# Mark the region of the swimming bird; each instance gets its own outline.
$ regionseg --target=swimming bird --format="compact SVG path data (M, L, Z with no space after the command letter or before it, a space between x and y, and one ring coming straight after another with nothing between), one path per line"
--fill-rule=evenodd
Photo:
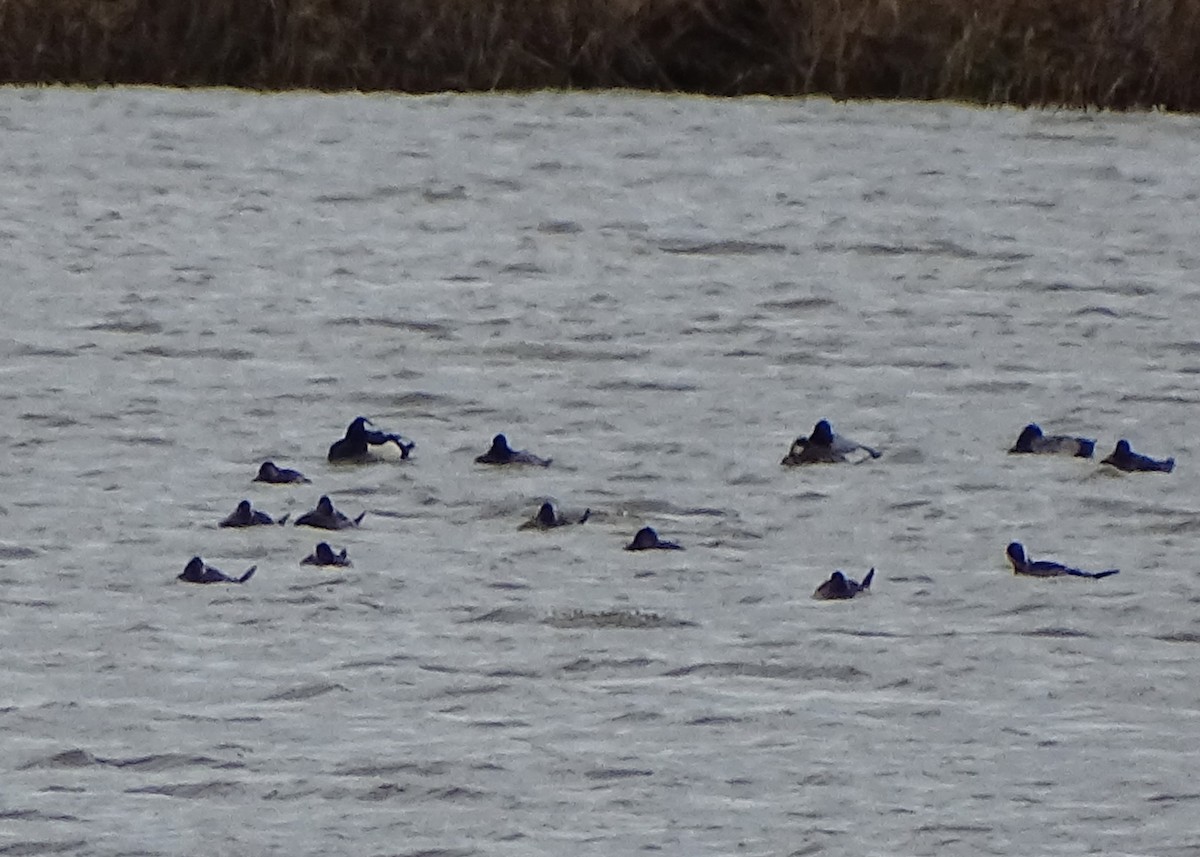
M300 561L301 565L352 567L352 563L348 558L346 549L342 549L340 553L336 554L327 542L321 542L316 545L314 552Z
M337 530L357 527L365 515L365 511L353 520L349 518L341 512L335 509L329 497L321 496L315 509L297 518L295 524L297 526L307 526L330 530Z
M1100 464L1107 464L1126 472L1160 472L1169 473L1173 471L1175 461L1173 457L1163 460L1157 460L1147 456L1133 452L1127 440L1121 438L1116 445L1112 453L1106 458L1102 460Z
M522 464L548 467L553 459L544 459L525 451L511 449L505 434L497 434L493 439L490 449L485 453L475 458L476 463L496 465Z
M274 484L296 484L308 483L312 481L296 470L277 467L272 461L266 461L261 464L257 475L253 481Z
M656 531L650 527L644 527L638 531L630 544L625 549L629 551L637 551L653 549L682 550L682 546L677 543L660 539Z
M590 509L586 509L578 520L570 520L558 514L551 502L544 502L534 516L519 527L520 530L535 529L549 529L572 524L582 524L590 517Z
M798 437L792 444L787 455L782 459L781 464L792 466L813 463L844 463L848 461L848 457L860 453L873 459L877 459L882 455L879 451L834 433L829 422L822 418L815 425L811 435Z
M264 512L252 508L251 503L247 500L242 500L233 512L220 522L218 526L223 527L241 528L262 525L284 525L290 515L286 514L277 522Z
M1023 429L1013 447L1009 450L1010 454L1024 453L1029 454L1064 454L1084 458L1092 458L1096 440L1066 435L1045 435L1038 424L1030 423Z
M850 599L861 593L868 592L876 569L871 568L864 578L862 583L846 577L840 570L833 572L829 580L825 581L814 591L813 598L820 600L839 600Z
M1099 572L1089 572L1069 567L1053 561L1033 561L1027 558L1023 545L1017 542L1011 542L1006 549L1006 554L1013 568L1014 574L1044 577L1050 577L1063 575L1099 579L1120 573L1116 568Z
M199 556L195 556L187 564L183 572L176 578L186 582L202 584L227 582L234 583L245 583L252 577L256 570L256 566L250 567L241 577L235 578L227 575L213 567L206 565Z
M329 462L346 463L367 463L381 459L370 451L370 446L381 446L390 442L395 443L400 451L402 459L407 459L416 444L399 435L368 429L367 425L373 425L369 419L359 416L349 425L343 438L335 442L329 449L328 458Z

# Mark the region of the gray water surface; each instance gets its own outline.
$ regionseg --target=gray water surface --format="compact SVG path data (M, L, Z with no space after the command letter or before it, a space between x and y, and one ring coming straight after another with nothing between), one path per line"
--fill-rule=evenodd
M0 234L3 238L0 409L0 854L165 855L1081 854L1200 854L1197 482L1200 124L1192 117L977 110L959 106L582 95L374 97L123 90L0 90ZM1083 460L1005 455L1027 421L1097 439L1098 459L1122 436L1145 453L1178 458L1176 473L1122 475ZM336 469L324 452L359 413L418 442L411 461ZM783 469L778 459L819 418L885 454L863 465ZM364 526L337 535L290 527L216 528L243 497L275 516L308 511L323 493ZM1002 552L1016 538L1034 555L1122 573L1104 581L1014 578ZM554 464L508 473L472 463L498 430ZM835 567L857 577L877 567L872 594L841 604L809 598ZM543 533L517 530L544 498L593 515L587 524ZM245 586L189 586L174 579L193 554L233 574L259 566ZM355 567L328 571L297 565L321 538L348 549ZM280 488L250 482L264 458L305 471L314 484ZM620 549L646 523L687 550L638 555Z

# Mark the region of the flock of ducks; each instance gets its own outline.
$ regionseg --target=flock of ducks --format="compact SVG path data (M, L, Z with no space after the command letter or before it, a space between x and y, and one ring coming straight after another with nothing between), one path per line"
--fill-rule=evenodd
M788 466L824 463L845 463L857 459L862 461L881 457L879 451L834 433L829 422L823 419L816 423L812 432L795 440L781 463ZM1096 440L1066 435L1046 435L1038 424L1032 423L1024 427L1013 447L1009 450L1009 454L1056 454L1089 459L1093 456ZM1119 573L1117 569L1089 572L1052 561L1029 559L1021 542L1011 542L1006 549L1006 554L1015 574L1041 577L1068 576L1100 579ZM1159 460L1133 451L1128 440L1120 438L1111 454L1100 462L1125 472L1173 472L1174 458ZM814 592L814 598L825 600L844 600L868 591L875 572L873 567L860 583L837 571Z
M809 435L796 438L781 463L786 466L849 463L880 458L882 452L834 433L828 420L820 419ZM371 448L394 444L403 460L409 457L416 444L400 435L376 430L370 420L361 416L352 421L343 437L331 445L327 456L330 463L357 464L382 460ZM1096 440L1066 435L1046 435L1037 424L1027 424L1008 453L1065 455L1091 459ZM1011 542L1005 552L1015 574L1043 577L1069 576L1099 579L1120 573L1117 569L1089 572L1047 560L1031 561L1020 542ZM1120 439L1111 454L1100 462L1126 472L1173 472L1174 458L1159 460L1132 451L1129 441ZM314 509L296 518L295 525L335 531L359 527L365 512L353 519L336 509L328 496L322 495ZM505 434L496 434L488 450L474 459L477 464L549 467L552 460L511 448ZM837 570L816 588L813 597L820 600L846 600L869 591L876 569L871 568L860 583ZM255 565L239 576L230 576L194 556L177 579L191 583L245 583L256 573ZM286 524L289 514L276 521L243 499L232 513L220 522L219 527L243 527ZM588 521L590 508L576 518L563 517L550 502L544 502L535 515L518 529L549 529ZM271 484L311 484L311 480L296 470L278 467L273 461L264 461L253 481ZM327 567L351 567L346 548L337 552L324 540L299 564ZM684 550L680 544L660 538L652 526L639 529L625 549L629 551L656 550Z
M367 427L372 425L368 419L359 416L348 427L344 436L331 446L327 458L332 463L365 463L376 459L369 447L393 443L399 449L401 458L408 458L415 444L399 435L381 432ZM358 527L365 516L365 511L353 519L335 508L328 495L322 495L314 509L298 517L294 525L334 531ZM255 565L239 576L231 576L205 563L200 556L194 556L177 579L191 583L245 583L255 574ZM218 523L221 528L239 528L267 525L286 525L289 515L285 515L277 521L263 511L254 509L249 500L242 500L231 514ZM310 484L311 480L297 470L278 467L273 461L264 461L253 481L271 484ZM345 548L337 552L325 541L318 543L312 553L300 560L300 564L333 567L352 567Z
M1088 459L1093 456L1096 440L1066 435L1046 435L1037 424L1031 423L1023 429L1013 447L1009 450L1009 454L1059 454ZM1117 569L1089 572L1048 560L1034 561L1028 558L1022 543L1012 542L1006 547L1006 554L1015 574L1044 577L1070 576L1100 579L1120 573ZM1133 452L1128 440L1120 438L1111 454L1099 462L1125 472L1173 472L1175 462L1173 457L1161 460Z
M1010 453L1045 454L1066 454L1071 456L1091 459L1096 440L1065 435L1046 435L1038 425L1031 423L1023 429ZM1175 464L1174 457L1161 460L1133 452L1128 440L1120 438L1111 454L1100 462L1126 472L1172 472Z

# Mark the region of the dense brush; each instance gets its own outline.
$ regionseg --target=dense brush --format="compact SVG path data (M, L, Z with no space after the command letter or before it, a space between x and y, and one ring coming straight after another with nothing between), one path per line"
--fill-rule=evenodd
M1126 108L1158 106L1178 110L1200 109L1200 3L1150 0L584 0L0 0L0 80L10 83L157 84L176 86L233 86L259 89L394 90L413 92L623 87L720 95L822 93L838 98L960 99L985 103L1046 104Z

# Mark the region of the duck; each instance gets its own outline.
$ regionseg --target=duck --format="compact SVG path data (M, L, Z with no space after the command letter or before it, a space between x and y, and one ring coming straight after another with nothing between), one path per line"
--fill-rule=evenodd
M397 434L387 433L366 427L374 425L367 417L359 416L348 426L344 437L330 446L327 460L333 463L366 463L381 460L380 456L371 452L370 447L393 443L399 448L402 459L407 459L415 447L415 443Z
M307 484L312 482L300 472L296 470L277 467L274 462L268 460L261 464L257 475L253 481L274 484Z
M1035 423L1029 423L1021 432L1014 446L1009 450L1009 454L1061 454L1084 458L1092 458L1096 440L1066 435L1045 435L1040 427Z
M1056 562L1044 560L1038 561L1033 561L1027 557L1023 545L1018 542L1011 542L1006 549L1006 555L1013 568L1014 574L1042 577L1070 576L1100 579L1120 573L1118 569L1113 569L1097 572L1082 571Z
M828 420L820 419L809 436L798 437L792 444L787 455L782 459L781 464L791 466L815 463L846 463L852 456L858 460L877 459L883 454L877 450L834 433Z
M590 515L590 509L586 509L577 520L567 519L558 513L551 502L547 501L542 503L537 513L529 520L523 523L518 529L522 530L535 529L544 530L574 524L581 524L587 521Z
M872 567L868 572L861 583L857 581L846 577L842 571L836 569L827 581L823 582L813 593L813 598L820 600L841 600L850 599L861 593L868 593L876 570Z
M653 528L648 526L640 529L635 535L630 544L626 546L625 551L637 551L654 549L673 550L683 550L682 546L677 543L661 539Z
M544 459L525 451L511 449L506 435L502 433L494 436L491 446L487 452L475 458L475 463L494 465L508 465L513 464L530 465L546 467L551 464L552 459Z
M199 556L194 556L187 564L183 572L176 579L191 583L203 584L228 582L241 584L246 582L252 577L256 570L256 566L251 566L244 574L237 578L229 576L214 567L206 565Z
M1099 463L1110 465L1124 472L1158 472L1169 473L1173 471L1175 461L1174 457L1163 460L1158 460L1132 451L1130 444L1127 439L1121 439L1117 443L1112 453Z
M242 500L233 512L220 522L217 526L225 528L239 528L263 525L284 525L290 515L286 514L277 522L264 512L253 509L249 500Z
M337 530L358 527L365 515L365 511L356 518L352 519L335 509L329 497L324 495L321 496L315 509L300 516L295 522L295 526L307 526L330 530Z
M321 542L316 545L313 553L301 560L300 565L352 567L352 563L348 558L346 549L342 549L339 553L335 553L329 544L325 542Z

